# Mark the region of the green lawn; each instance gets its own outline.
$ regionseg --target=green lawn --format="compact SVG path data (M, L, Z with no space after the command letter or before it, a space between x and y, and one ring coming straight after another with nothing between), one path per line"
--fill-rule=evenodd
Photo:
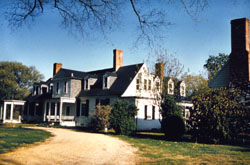
M0 153L3 153L11 151L16 148L22 146L26 144L31 144L39 141L43 141L49 137L52 136L51 133L41 130L35 130L26 128L16 127L0 127Z
M227 145L221 145L201 144L189 142L174 142L163 140L162 134L158 133L138 133L135 137L119 136L119 138L128 142L139 149L137 153L140 158L139 161L144 164L250 164L250 146L246 147L233 146Z

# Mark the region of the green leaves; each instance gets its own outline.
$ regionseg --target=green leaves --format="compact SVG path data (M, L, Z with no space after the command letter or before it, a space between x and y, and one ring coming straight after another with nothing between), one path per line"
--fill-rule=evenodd
M212 80L219 70L227 63L229 59L229 55L223 53L219 53L219 55L218 56L214 56L210 55L206 62L206 64L204 66L205 70L206 68L208 72L208 77L209 81Z
M217 143L231 140L237 137L238 134L243 132L246 127L244 125L247 118L248 113L249 115L249 110L244 107L240 102L241 97L242 95L242 91L235 89L218 88L220 89L210 89L203 93L193 98L194 109L191 113L190 119L191 131L195 137L202 141L209 142Z
M111 126L115 131L118 134L129 135L133 133L133 132L136 128L135 119L135 115L136 115L138 110L135 104L130 104L128 101L124 100L117 99L113 105L112 108L110 115L110 122Z
M28 67L17 62L0 62L0 100L7 99L22 99L30 94L30 90L34 82L42 81L43 77L44 76L40 74L35 68L36 67Z

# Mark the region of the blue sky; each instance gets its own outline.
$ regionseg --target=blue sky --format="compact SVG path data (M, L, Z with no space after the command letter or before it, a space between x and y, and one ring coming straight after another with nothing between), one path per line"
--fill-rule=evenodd
M0 61L16 61L28 66L34 65L48 80L52 75L52 70L53 63L58 62L62 63L64 68L85 71L94 70L112 67L113 63L113 48L123 49L123 64L127 65L144 62L146 61L151 50L139 45L136 49L134 48L135 32L132 26L135 21L131 11L127 11L122 27L107 35L107 40L97 36L83 39L70 35L67 30L60 28L59 16L49 11L44 15L38 18L30 27L25 26L15 31L11 31L1 12L0 21ZM203 70L203 66L209 55L218 55L218 53L225 53L229 54L231 50L231 43L230 20L238 18L246 17L250 18L250 2L247 0L238 0L236 4L234 0L211 0L209 5L198 17L199 21L194 21L185 13L183 8L179 6L165 9L168 11L168 20L173 24L166 29L166 37L160 45L161 47L166 49L184 64L185 70L189 69L191 74L197 74Z

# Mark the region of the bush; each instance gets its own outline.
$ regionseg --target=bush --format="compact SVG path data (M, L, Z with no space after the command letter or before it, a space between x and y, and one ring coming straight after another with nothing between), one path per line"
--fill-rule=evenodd
M162 121L163 128L165 135L168 140L177 140L181 139L185 132L185 124L183 120L180 116L176 115L173 115L166 118Z
M166 94L164 95L163 96L163 101L161 105L162 122L162 130L167 138L167 139L172 140L178 140L184 135L185 131L185 124L182 117L182 110L180 106L176 104L175 100L174 100L173 96Z
M232 90L224 88L218 89L211 89L193 98L194 109L195 110L191 111L190 118L191 132L194 138L202 142L211 143L222 143L230 141L235 140L240 133L244 132L247 127L245 124L249 116L249 109L246 109L240 102L242 96L242 92L236 89Z
M116 134L129 135L133 133L136 129L135 116L137 112L137 106L136 108L135 104L131 104L127 101L118 99L119 100L116 100L112 107L110 115L110 123L111 127L115 130Z
M101 130L105 128L108 128L109 124L110 126L109 120L109 116L111 109L112 108L108 105L104 106L98 105L96 106L96 110L93 114L93 118L91 120L90 126L95 130Z

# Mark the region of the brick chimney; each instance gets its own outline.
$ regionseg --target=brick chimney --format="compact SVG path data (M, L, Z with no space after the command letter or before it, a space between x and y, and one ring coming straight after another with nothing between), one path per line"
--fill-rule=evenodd
M53 68L53 76L62 68L62 64L60 63L54 63Z
M113 67L116 72L119 68L120 67L123 65L123 50L115 49L113 51Z
M155 66L155 74L162 80L163 80L164 74L164 63L160 62L161 63L156 63Z
M231 21L231 41L232 51L230 55L230 78L231 82L240 81L246 81L244 80L250 81L250 61L249 42L249 20L246 18L239 18L241 19L236 19Z

